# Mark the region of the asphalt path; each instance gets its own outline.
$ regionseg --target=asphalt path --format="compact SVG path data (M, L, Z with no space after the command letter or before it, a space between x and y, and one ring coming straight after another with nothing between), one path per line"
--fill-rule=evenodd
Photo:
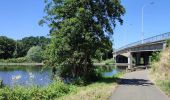
M137 71L128 73L127 72L121 80L118 87L116 89L113 93L109 99L110 100L170 100L170 98L166 95L151 82L148 77L148 72L147 70L143 70L141 71Z

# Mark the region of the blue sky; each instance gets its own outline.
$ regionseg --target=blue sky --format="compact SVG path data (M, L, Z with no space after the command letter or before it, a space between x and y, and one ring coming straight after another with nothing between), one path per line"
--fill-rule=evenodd
M0 35L4 35L14 39L20 39L27 36L45 36L48 34L48 30L49 30L47 26L45 27L39 26L38 23L40 19L44 16L44 11L43 13L44 7L44 0L1 0L0 5Z
M137 41L141 39L141 10L143 5L148 4L153 1L154 1L154 5L147 5L144 9L144 38L150 37L156 35L167 32L170 32L170 0L121 0L122 4L125 8L126 9L126 13L124 17L123 16L124 23L121 27L121 25L117 25L114 31L114 48L118 48L129 43ZM8 36L9 37L15 39L20 39L27 36L47 36L49 29L47 26L43 26L43 27L38 25L38 21L44 16L43 8L44 10L44 0L2 0L0 3L0 35Z

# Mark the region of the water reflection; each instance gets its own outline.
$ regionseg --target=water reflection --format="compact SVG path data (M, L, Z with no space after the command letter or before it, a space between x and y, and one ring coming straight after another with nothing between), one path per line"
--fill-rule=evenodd
M115 68L110 71L106 72L103 73L104 78L105 77L111 77L121 71L121 69Z
M47 85L52 81L51 76L52 72L51 74L51 70L50 68L46 68L42 70L42 67L36 66L4 66L6 67L0 66L0 79L4 81L2 82L6 85L11 86L17 85L21 85L25 86L25 85L29 86L34 85L42 86Z

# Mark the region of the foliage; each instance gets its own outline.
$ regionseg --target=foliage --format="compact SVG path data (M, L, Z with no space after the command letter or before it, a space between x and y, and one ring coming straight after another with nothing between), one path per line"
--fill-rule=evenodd
M160 59L160 52L153 52L151 58L150 56L151 63L158 62Z
M17 57L22 57L26 56L27 53L30 48L34 46L41 46L43 50L44 48L45 50L46 44L47 46L50 42L50 39L43 36L38 37L40 36L35 37L31 36L30 37L26 37L22 39L17 41L17 46L18 44L17 50L17 54L18 52Z
M113 27L115 27L117 21L121 23L122 25L123 21L121 18L125 11L125 10L121 4L120 5L120 0L103 0L105 1L97 0L46 0L46 5L45 10L47 14L47 16L43 17L45 18L39 22L44 22L48 23L51 28L50 32L51 36L51 43L48 48L47 53L49 56L45 59L49 59L49 62L53 65L57 66L61 77L68 77L75 78L82 77L82 79L86 80L90 80L94 78L95 67L92 64L92 58L94 58L97 51L97 50L104 51L110 50L112 46L110 39L113 33Z
M13 57L13 55L15 48L15 41L11 39L4 36L0 36L0 59L5 59Z
M110 77L106 77L100 78L101 79L93 83L89 84L85 86L78 86L76 92L73 92L69 94L56 99L57 100L67 100L69 97L69 100L108 100L108 99L113 92L115 87L116 87L116 83L118 78L120 78L123 74L124 73L119 73L114 76Z
M41 47L39 46L35 46L31 47L27 53L26 57L29 61L42 62L43 58L43 54L42 56L43 51Z
M0 59L4 59L15 58L27 56L26 55L29 49L33 46L41 46L44 50L46 46L46 45L50 43L50 39L43 36L37 37L31 37L33 36L24 38L22 40L18 40L16 41L7 37L3 36L0 36Z
M0 80L0 88L2 88L6 85L3 84L3 80Z
M24 57L23 51L24 47L23 48L23 43L19 41L16 41L15 45L16 43L15 48L15 50L13 54L13 57L16 58L20 57Z
M156 56L151 65L151 74L153 80L154 78L154 80L159 87L169 95L170 95L170 80L169 82L170 78L170 72L169 74L170 70L170 48L168 48L170 47L166 48L161 52L156 55L155 53L155 57Z
M98 50L96 50L95 54L94 59L99 61L100 62L104 60L107 60L113 58L113 56L112 51L113 53L112 47L111 50L102 51Z
M75 86L70 85L66 84L62 83L64 82L58 81L56 82L55 82L46 87L39 87L35 86L31 87L27 87L27 88L19 86L16 86L11 89L12 88L6 87L0 88L0 100L54 100L54 98L57 98L61 96L65 95L76 90Z
M3 60L5 59L0 59L0 62L7 63L22 63L29 62L25 57L21 57L19 58L13 58L7 59Z
M166 47L169 47L170 45L170 39L167 39L166 42Z
M106 65L109 64L114 64L115 62L116 61L112 58L110 59L108 59L101 62L101 63L105 63Z

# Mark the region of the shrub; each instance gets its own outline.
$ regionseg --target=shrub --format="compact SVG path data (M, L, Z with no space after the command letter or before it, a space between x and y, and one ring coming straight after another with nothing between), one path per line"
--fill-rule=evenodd
M31 61L40 62L42 62L43 58L42 52L43 52L42 48L39 46L35 46L31 48L30 48L28 52L27 53L26 58Z
M68 84L64 84L63 82L59 81L55 82L53 82L53 83L46 87L39 87L35 86L31 87L27 88L29 87L16 86L12 88L6 87L0 89L0 100L54 100L56 98L60 97L76 90L77 89L73 86Z
M150 60L151 58L151 63L156 62L158 62L160 59L160 52L153 52L151 57Z
M28 61L25 57L21 57L19 58L14 58L3 60L5 59L0 59L0 62L9 63L21 63L28 62Z

